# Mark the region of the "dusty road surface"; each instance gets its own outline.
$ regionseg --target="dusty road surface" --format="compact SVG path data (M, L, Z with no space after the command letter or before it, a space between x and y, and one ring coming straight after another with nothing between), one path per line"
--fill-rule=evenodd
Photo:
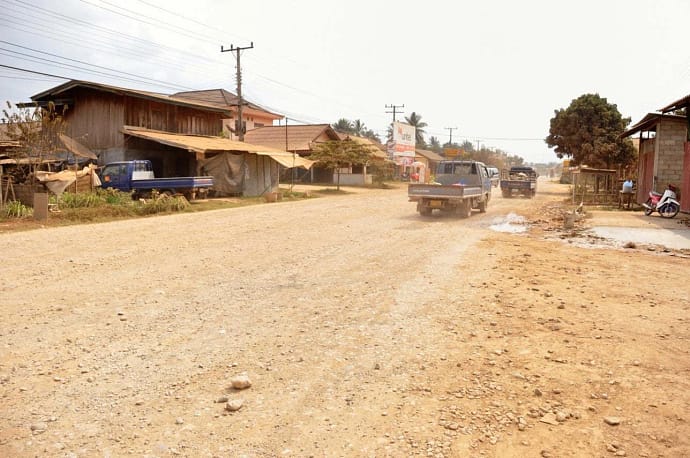
M274 457L391 457L414 456L445 457L679 457L690 456L690 261L684 253L643 248L584 248L558 231L566 187L542 182L536 199L502 199L496 189L488 212L463 219L438 215L418 217L403 188L202 213L0 234L3 249L0 287L0 456L15 457ZM490 228L513 213L532 223L526 233L496 232ZM252 384L246 389L231 388L233 378L244 375Z

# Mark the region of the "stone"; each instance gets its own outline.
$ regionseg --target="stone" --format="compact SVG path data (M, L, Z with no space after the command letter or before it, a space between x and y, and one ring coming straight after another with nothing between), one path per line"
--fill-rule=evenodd
M225 408L226 410L231 412L235 412L241 409L243 406L244 401L241 399L235 399L228 401Z
M39 422L32 424L30 427L31 431L35 434L39 434L45 432L47 429L47 424L43 422Z
M609 425L615 426L620 424L621 423L621 419L619 417L607 416L608 417L604 417L604 422Z
M551 412L549 412L540 418L540 422L555 426L559 424L556 415Z
M236 375L231 380L231 385L233 389L240 390L246 389L251 387L252 383L247 375Z

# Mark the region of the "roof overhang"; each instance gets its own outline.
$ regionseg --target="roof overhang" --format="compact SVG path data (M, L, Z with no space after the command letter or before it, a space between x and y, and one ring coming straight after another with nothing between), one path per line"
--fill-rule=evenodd
M681 109L686 108L690 105L690 94L676 101L659 110L663 113L665 113Z
M126 96L192 108L200 110L221 113L230 115L230 109L210 104L199 103L194 101L158 93L129 89L86 81L72 80L35 95L31 97L32 102L19 104L17 106L23 107L44 106L51 101L57 105L67 104L72 105L74 100L69 96L68 92L73 89L81 87L122 96Z
M213 152L231 151L243 152L271 157L277 162L287 168L298 167L310 169L314 162L301 157L299 155L268 147L228 139L221 137L201 136L170 133L139 128L125 125L121 130L123 134L152 141L169 146L201 154Z
M638 132L651 131L656 131L656 126L662 119L677 120L686 120L685 116L674 115L658 113L648 113L644 118L624 132L620 134L620 138L626 138L631 136Z

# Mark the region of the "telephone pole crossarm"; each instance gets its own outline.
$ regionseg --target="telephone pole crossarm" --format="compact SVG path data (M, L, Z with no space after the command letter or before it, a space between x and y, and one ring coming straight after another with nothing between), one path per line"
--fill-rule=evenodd
M242 86L241 63L240 61L241 51L253 48L253 40L248 47L236 47L231 44L230 49L225 49L221 44L221 52L234 52L236 55L236 70L237 92L238 101L237 105L238 107L236 127L235 130L238 136L239 141L244 141L244 126L242 113L243 109Z
M396 120L396 114L399 113L404 113L400 111L397 111L398 108L404 108L405 104L400 105L396 105L392 104L390 105L385 105L385 108L389 108L393 110L391 111L386 111L386 113L392 113L393 115L393 122L397 121Z

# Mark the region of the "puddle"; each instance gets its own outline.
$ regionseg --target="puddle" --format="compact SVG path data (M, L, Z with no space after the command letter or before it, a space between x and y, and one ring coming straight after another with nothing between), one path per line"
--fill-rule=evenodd
M524 217L511 212L504 217L500 217L494 218L493 223L489 226L491 230L498 232L515 233L522 233L527 231L528 227Z
M638 244L660 245L672 249L690 249L690 231L682 229L678 230L668 229L636 228L622 227L600 226L602 227L594 227L587 231L597 237L612 240L622 245L631 242Z

